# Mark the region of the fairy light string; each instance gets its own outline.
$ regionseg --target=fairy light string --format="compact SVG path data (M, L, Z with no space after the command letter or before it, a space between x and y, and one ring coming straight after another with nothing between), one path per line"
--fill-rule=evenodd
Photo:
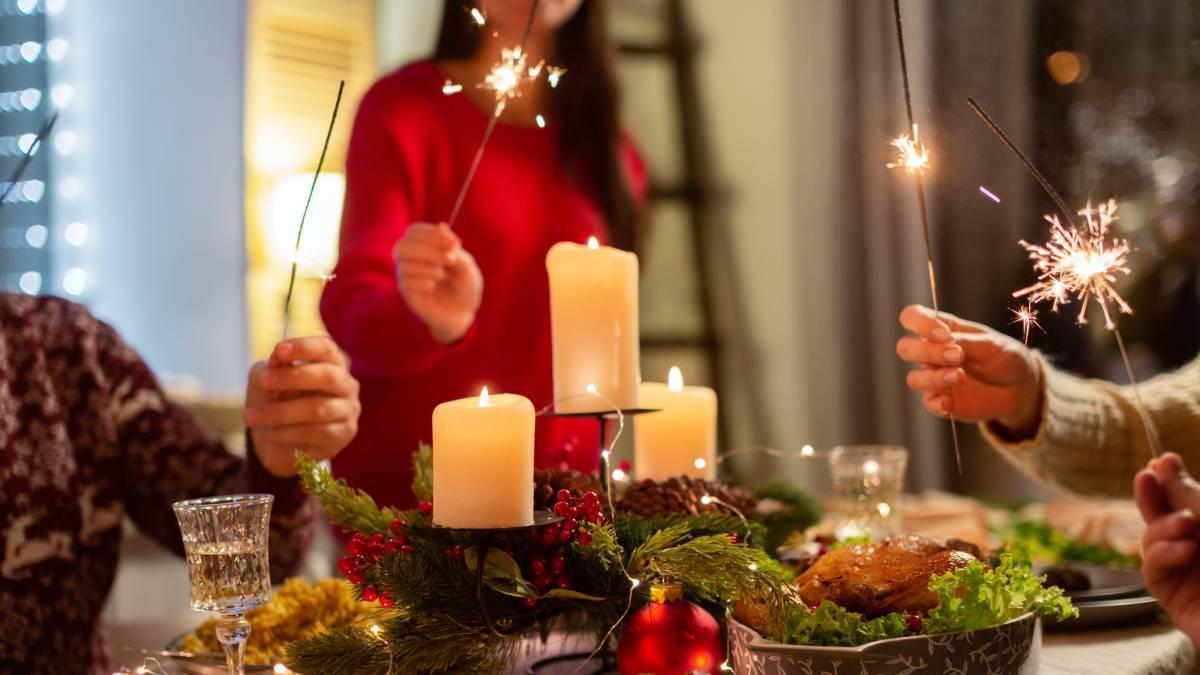
M905 107L911 137L902 135L891 142L899 153L896 161L888 164L888 168L902 168L913 177L926 256L928 277L935 320L940 313L940 308L929 222L923 182L923 176L929 165L929 152L919 138L919 131L914 117L902 20L899 0L893 0L895 25L902 77ZM962 475L962 462L955 415L952 411L948 415L957 470Z
M1114 335L1152 455L1161 456L1161 442L1156 428L1145 409L1138 384L1120 329L1109 310L1110 301L1123 314L1132 314L1132 309L1113 287L1118 274L1131 274L1127 261L1131 248L1126 240L1110 237L1110 226L1116 219L1117 203L1113 198L1094 208L1090 203L1082 210L1073 213L1064 200L1045 177L974 98L968 97L967 102L974 112L1022 163L1059 209L1066 225L1054 214L1044 216L1051 228L1049 241L1042 245L1021 241L1039 276L1034 284L1014 292L1013 297L1028 297L1031 303L1049 302L1053 312L1073 299L1082 303L1076 324L1086 324L1088 304L1095 303L1101 307L1105 320L1105 327ZM1084 216L1084 225L1079 227L1074 215Z

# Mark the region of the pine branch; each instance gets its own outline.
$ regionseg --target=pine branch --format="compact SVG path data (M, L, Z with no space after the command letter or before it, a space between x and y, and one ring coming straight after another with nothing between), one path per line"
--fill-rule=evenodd
M734 514L724 511L713 511L692 515L681 515L644 518L630 514L617 515L617 528L621 544L628 550L634 550L642 545L652 536L667 528L684 525L691 536L700 536L732 532L741 535L745 534L746 524ZM766 541L767 531L765 527L756 521L750 520L750 543L760 544Z
M726 535L710 535L657 551L647 561L647 570L660 577L676 580L683 584L687 595L700 602L728 603L736 599L754 599L764 603L770 616L783 617L788 597L787 578L769 556L760 549L734 544Z
M303 675L324 675L385 673L389 670L390 660L388 646L362 627L347 627L330 631L314 638L292 642L287 649L287 664L290 669Z
M372 498L363 491L349 487L344 480L336 479L315 461L302 453L297 453L296 466L303 489L317 500L331 522L344 530L369 534L379 533L387 535L392 521L402 515L400 511L391 507L379 508Z

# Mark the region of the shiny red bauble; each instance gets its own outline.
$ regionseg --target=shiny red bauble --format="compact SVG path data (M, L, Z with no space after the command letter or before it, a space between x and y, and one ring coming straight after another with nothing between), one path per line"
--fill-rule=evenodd
M643 607L625 623L618 645L618 665L621 675L636 675L647 673L658 675L683 675L693 673L719 673L725 658L725 646L718 622L704 609L683 599L672 602L652 602Z

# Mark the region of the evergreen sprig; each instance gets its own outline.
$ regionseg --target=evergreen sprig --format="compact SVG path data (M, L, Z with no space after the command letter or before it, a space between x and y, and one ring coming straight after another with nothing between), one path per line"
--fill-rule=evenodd
M296 467L303 490L316 499L332 524L346 531L361 532L368 535L377 533L387 534L393 520L401 516L401 512L391 507L378 507L373 499L363 491L349 487L345 481L336 479L313 459L299 451L296 455Z

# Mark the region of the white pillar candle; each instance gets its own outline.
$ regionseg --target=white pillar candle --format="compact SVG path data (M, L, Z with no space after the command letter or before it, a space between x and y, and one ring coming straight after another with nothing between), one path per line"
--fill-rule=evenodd
M597 412L637 407L640 372L638 317L638 260L635 254L600 246L593 237L586 247L572 243L558 243L551 248L546 259L550 287L554 392L557 413Z
M668 383L643 383L640 388L640 407L661 410L638 417L635 421L635 459L634 470L638 478L660 481L676 476L684 475L712 480L716 475L717 395L710 387L684 386L682 376L678 368L673 367L670 371Z
M480 396L442 403L435 408L433 415L433 523L443 527L488 529L531 525L533 521L533 477L535 412L532 403L522 396L509 394L489 395L485 387Z

